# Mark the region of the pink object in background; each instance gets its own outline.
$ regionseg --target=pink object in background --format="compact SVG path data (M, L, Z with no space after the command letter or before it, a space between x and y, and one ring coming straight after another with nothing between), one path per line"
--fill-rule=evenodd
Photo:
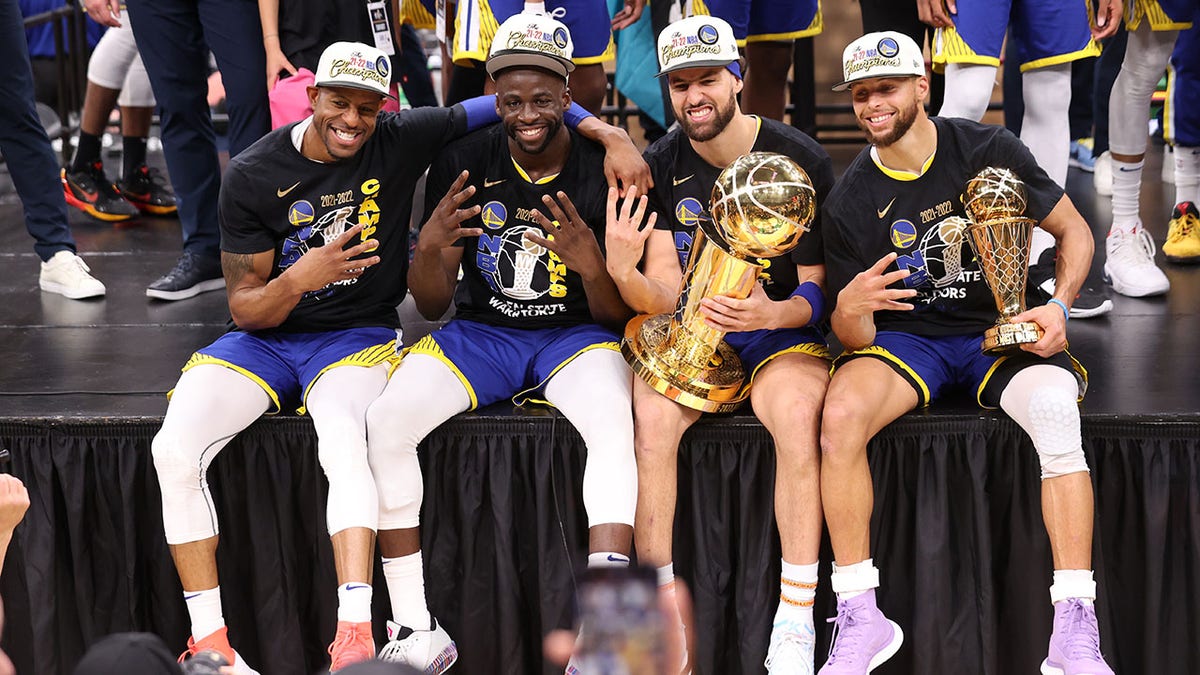
M299 68L296 75L279 79L274 87L269 93L269 102L273 129L301 120L312 114L312 109L308 98L307 87L313 85L316 76L306 68Z

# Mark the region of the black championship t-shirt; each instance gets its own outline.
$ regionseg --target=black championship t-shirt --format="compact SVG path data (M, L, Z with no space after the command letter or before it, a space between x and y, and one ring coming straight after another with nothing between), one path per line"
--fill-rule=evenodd
M1002 127L983 125L969 120L934 118L938 145L929 167L918 177L885 170L878 165L867 148L855 158L825 203L824 216L828 292L831 299L857 275L891 252L899 254L895 264L887 270L908 269L913 273L893 287L916 289L912 311L878 311L873 315L877 329L932 336L975 333L994 325L999 313L965 234L941 223L949 216L966 217L962 196L968 180L987 167L1009 168L1026 184L1027 202L1026 216L1040 222L1049 214L1064 193L1037 164L1033 156L1018 138Z
M461 240L463 276L456 289L456 317L494 325L519 328L542 328L575 325L592 321L582 279L576 271L570 269L552 252L523 239L526 231L546 237L531 213L536 209L553 218L540 197L562 191L568 196L603 248L606 216L607 185L603 169L604 149L571 131L571 149L562 171L551 180L531 184L514 165L503 125L498 124L470 134L446 148L431 169L427 183L425 213L430 214L463 169L470 171L469 183L478 190L466 204L482 206L481 214L463 223L463 227L481 227L484 235Z
M277 330L289 332L314 332L369 326L398 327L397 307L407 291L408 237L414 185L441 148L465 130L465 117L460 108L421 108L398 113L380 113L374 134L352 159L323 164L303 157L291 141L292 124L271 132L231 161L220 190L219 213L223 251L236 254L252 254L272 250L275 258L271 278L277 277L309 249L325 245L358 222L365 226L357 241L374 238L381 244L373 254L382 259L357 278L341 281L305 295Z
M682 270L686 268L697 224L702 219L708 219L712 189L723 168L711 165L697 154L686 135L677 129L652 144L644 154L655 183L649 194L649 206L658 213L655 229L672 231ZM818 213L808 232L801 237L798 246L786 255L757 261L763 268L759 278L771 300L785 300L798 286L796 265L818 265L823 263L822 238L819 208L834 184L832 164L828 154L811 138L795 128L770 119L760 118L760 128L752 149L756 152L772 152L785 155L798 163L808 174L816 193Z

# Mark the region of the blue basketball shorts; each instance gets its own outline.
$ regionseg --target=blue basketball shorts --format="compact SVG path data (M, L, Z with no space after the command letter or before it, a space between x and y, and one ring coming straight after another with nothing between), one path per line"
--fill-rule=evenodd
M615 58L615 46L611 29L611 21L606 0L545 0L546 10L551 13L569 29L573 45L573 61L579 66L609 61ZM456 8L453 59L457 63L468 61L486 61L495 34L502 22L523 10L525 0L459 0Z
M1022 71L1066 63L1101 53L1099 46L1091 37L1092 10L1089 0L959 0L956 15L951 15L955 26L937 29L934 40L933 61L935 68L941 71L947 63L976 64L998 66L1006 32L1011 31L1008 58L1017 58Z
M1126 9L1124 17L1127 29L1131 31L1136 30L1144 20L1149 23L1152 30L1159 31L1187 30L1195 20L1196 14L1200 9L1200 0L1126 0Z
M199 365L213 364L232 369L257 383L270 397L273 405L267 414L275 414L287 407L303 406L311 388L320 376L331 369L343 366L369 367L398 360L398 332L393 328L367 327L315 333L264 333L229 332L211 344L195 352L183 367L184 372Z
M867 357L882 360L915 389L918 396L918 406L926 406L950 389L967 388L974 391L978 405L987 408L998 408L1001 394L1014 375L1022 369L1032 365L1047 364L1065 368L1077 377L1081 400L1086 389L1087 373L1080 363L1064 351L1046 359L1024 352L998 357L983 354L981 348L983 333L952 336L928 337L893 331L879 331L873 345L864 349L843 354L835 360L834 369L853 359Z
M407 349L404 354L424 354L441 360L455 373L468 392L472 409L511 397L515 404L520 405L535 398L554 374L580 354L595 349L619 350L619 337L614 333L593 323L559 328L525 329L494 326L464 319L454 319Z
M824 339L820 332L813 328L785 328L781 329L727 333L724 338L738 355L746 372L748 373L747 386L751 386L754 377L762 367L778 356L790 353L807 354L825 360L829 359L829 352Z
M1200 147L1200 26L1194 26L1179 33L1169 65L1167 95L1164 108L1164 136L1168 142L1184 147Z
M730 24L740 47L748 42L765 41L784 41L816 35L823 31L823 23L819 0L684 0L690 3L690 14L717 16Z

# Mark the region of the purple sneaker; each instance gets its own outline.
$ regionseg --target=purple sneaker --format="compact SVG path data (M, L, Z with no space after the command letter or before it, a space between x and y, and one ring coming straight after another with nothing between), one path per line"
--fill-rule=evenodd
M1106 663L1100 651L1098 626L1094 606L1073 598L1055 604L1054 626L1049 645L1049 654L1040 667L1042 675L1114 675L1114 671Z
M819 675L866 675L893 656L897 652L903 641L903 632L896 623L886 618L876 605L875 592L873 588L859 596L845 600L839 600L837 617L828 621L835 623L835 633L826 664L819 670Z

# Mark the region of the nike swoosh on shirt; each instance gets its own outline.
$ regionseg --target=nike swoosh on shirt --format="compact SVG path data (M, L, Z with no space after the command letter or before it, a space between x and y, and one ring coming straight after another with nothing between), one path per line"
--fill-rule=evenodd
M293 190L301 183L298 180L296 183L289 187L285 189L277 189L277 197L282 198L289 194Z
M881 210L877 210L878 217L881 219L885 217L890 210L895 201L896 197L892 197L894 198Z
M673 179L673 186L678 186L694 177L694 174L692 174L680 179Z
M506 181L508 179L499 179L494 181L490 181L485 179L483 184L485 188L489 188L493 186L498 185Z

